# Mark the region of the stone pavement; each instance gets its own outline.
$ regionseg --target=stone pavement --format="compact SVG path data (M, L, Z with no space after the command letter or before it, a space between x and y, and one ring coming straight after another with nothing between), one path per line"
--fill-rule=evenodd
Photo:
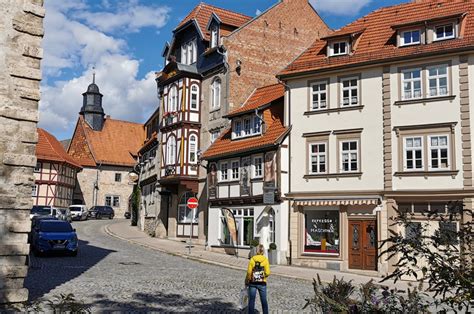
M153 238L142 232L136 227L130 226L130 220L121 220L105 226L105 231L110 235L126 241L165 253L193 260L240 270L247 270L248 259L245 257L237 257L207 250L204 245L193 244L190 255L188 251L188 245L184 242L165 239ZM331 271L332 270L279 265L272 265L271 268L272 275L276 275L288 278L308 280L312 281L318 274L323 282L329 282L333 280L334 276L348 280L352 280L355 285L365 283L372 279L376 283L380 282L382 278L362 275L345 272ZM406 290L408 286L408 282L402 281L395 284L391 280L380 284L386 286L395 287L401 290Z

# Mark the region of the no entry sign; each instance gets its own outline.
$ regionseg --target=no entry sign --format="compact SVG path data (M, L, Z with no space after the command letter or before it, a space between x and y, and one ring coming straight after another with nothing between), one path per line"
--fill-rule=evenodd
M188 199L187 204L188 208L193 209L197 208L198 206L198 199L194 197L192 197Z

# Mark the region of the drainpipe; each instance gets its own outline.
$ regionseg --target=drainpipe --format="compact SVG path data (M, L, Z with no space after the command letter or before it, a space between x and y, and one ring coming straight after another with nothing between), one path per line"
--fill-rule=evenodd
M289 134L288 143L288 193L291 193L292 190L291 185L291 134ZM279 83L285 86L285 87L288 92L288 100L287 104L288 110L288 117L287 126L290 127L291 125L291 89L289 85L279 79L278 78ZM291 267L292 263L292 243L290 234L291 226L290 220L291 212L291 205L288 210L288 236L289 254L289 258L288 263ZM290 206L292 201L288 199L288 201Z

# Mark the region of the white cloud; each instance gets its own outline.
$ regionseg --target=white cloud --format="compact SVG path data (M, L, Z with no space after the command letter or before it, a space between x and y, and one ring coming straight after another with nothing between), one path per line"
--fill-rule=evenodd
M369 4L373 0L310 0L310 2L317 11L338 15L342 15L351 16L355 15L365 6Z
M47 15L45 19L44 58L42 64L43 75L42 90L42 98L40 102L40 118L39 125L61 138L71 137L82 103L82 93L85 92L92 79L92 65L96 68L96 81L104 97L103 102L104 111L113 118L138 122L144 122L159 103L156 97L156 85L154 72L149 72L143 77L139 76L140 61L130 55L126 41L120 37L124 30L137 31L144 27L154 27L157 31L167 23L167 8L151 7L149 12L135 0L118 3L114 1L102 1L102 7L109 6L113 3L117 12L122 12L128 8L134 7L129 16L122 17L129 20L107 27L114 30L121 30L120 34L105 34L102 28L78 16L90 14L109 14L105 12L90 12L85 1L48 0L46 2Z

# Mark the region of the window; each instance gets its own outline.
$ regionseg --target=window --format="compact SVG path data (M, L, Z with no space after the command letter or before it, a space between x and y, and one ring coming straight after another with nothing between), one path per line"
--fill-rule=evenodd
M178 91L176 86L172 86L169 93L170 102L169 111L172 112L176 112L178 107Z
M115 182L121 182L121 173L115 173Z
M210 132L211 140L210 138L212 144L219 136L220 132L221 131L217 130L216 131L212 131Z
M406 224L405 229L405 239L413 241L416 244L420 244L421 242L422 231L422 227L420 222L410 222Z
M358 96L358 79L356 78L350 78L348 79L344 79L340 82L342 82L342 105L343 107L356 105L359 103Z
M326 83L316 83L312 85L312 104L311 109L314 110L324 109L327 108L327 100Z
M358 163L358 141L354 140L349 141L341 141L340 146L341 144L341 172L355 172L359 170Z
M422 43L421 42L420 34L420 30L409 30L411 31L406 31L402 32L400 39L400 45L403 46L418 44Z
M181 46L181 63L184 64L189 65L195 63L197 59L197 49L196 40L192 40L192 41L186 43Z
M198 110L198 106L199 90L197 86L196 85L192 85L191 90L191 100L190 109L193 110Z
M193 209L195 210L190 209L187 205L187 201L192 197L196 197L197 196L193 193L189 192L185 192L182 196L179 203L178 208L178 222L181 223L197 223L198 221L198 209Z
M250 242L254 237L254 209L233 209L232 211L234 215L235 220L238 232L237 235L238 235L237 244L239 246L250 246ZM222 243L226 244L230 244L230 234L227 227L224 217L221 216L221 226L220 239Z
M228 163L226 162L224 162L220 164L220 181L228 181Z
M184 64L189 64L187 63L188 61L188 53L187 44L185 44L181 46L181 63Z
M38 185L33 185L32 188L32 195L33 197L37 196L38 190Z
M405 159L404 166L405 170L418 170L423 169L423 154L422 150L423 142L422 137L408 137L404 139L404 155Z
M213 26L211 30L211 48L217 47L218 45L218 30L217 26Z
M261 118L258 116L254 116L253 121L253 133L256 134L261 134Z
M304 253L315 253L333 255L339 255L339 210L307 210L304 212L305 226Z
M34 172L38 173L39 172L41 171L42 164L41 162L37 162L35 168L34 167Z
M335 56L348 54L348 43L346 42L337 42L330 45L330 56Z
M275 235L276 231L275 218L275 212L273 208L269 211L269 220L268 224L269 232L269 242L271 243L275 243Z
M429 158L430 164L430 170L445 169L449 168L449 157L448 135L442 136L429 136L429 148L430 160Z
M444 96L448 95L448 82L447 65L442 65L440 66L432 67L428 68L428 76L429 96L431 97L440 96Z
M115 207L120 207L120 197L118 196L113 196L113 201L112 206Z
M217 109L220 108L221 88L221 80L217 78L217 79L214 80L211 86L211 110Z
M310 168L310 174L326 173L327 169L326 161L327 159L327 155L326 143L316 143L314 144L310 144L310 159L311 163Z
M231 165L232 179L233 180L237 180L239 179L239 175L240 171L239 172L240 162L238 160L236 161L232 161Z
M435 27L434 37L434 41L449 39L455 38L454 25L452 24L445 24L447 25L443 25Z
M254 178L262 178L263 176L263 157L261 156L257 156L259 157L254 157L253 161L254 165Z
M112 204L112 196L106 196L105 199L105 206L111 206Z
M235 120L234 125L234 130L233 134L235 138L241 137L242 135L242 122L239 118L239 120Z
M444 222L440 221L438 231L437 229L436 234L439 238L441 246L442 245L454 245L458 244L457 229L457 223L455 222Z
M189 162L193 164L197 163L197 136L193 134L194 135L190 135L189 140Z
M244 121L244 136L252 135L251 134L251 119L249 118L245 118Z
M421 98L422 96L421 83L421 69L409 69L411 70L406 70L402 72L403 97L404 100L408 100L412 99Z
M167 164L170 165L174 165L176 162L176 140L174 136L170 136L166 144L167 154Z

